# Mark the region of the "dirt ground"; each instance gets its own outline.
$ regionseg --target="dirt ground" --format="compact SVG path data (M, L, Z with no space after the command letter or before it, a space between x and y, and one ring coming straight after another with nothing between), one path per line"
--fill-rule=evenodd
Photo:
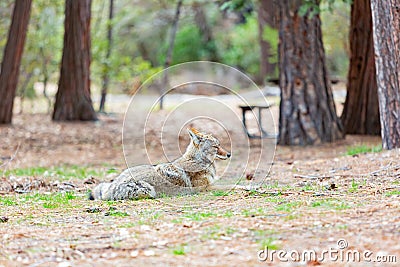
M99 122L75 123L53 123L48 115L16 115L12 126L0 126L0 162L2 174L0 188L0 266L258 266L288 266L311 265L342 266L396 266L400 261L400 150L391 151L348 153L349 149L361 146L374 147L381 143L378 137L348 136L344 140L335 143L302 148L277 147L271 170L262 187L253 191L235 190L230 192L212 191L192 196L133 201L101 202L86 200L86 193L99 181L108 180L125 167L121 138L123 115L101 116ZM294 259L305 250L315 250L319 258L325 255L324 261ZM361 252L361 262L346 261L345 256L352 252ZM224 177L252 176L248 169L244 173L236 173L234 167ZM232 166L240 166L242 158L233 151ZM270 254L264 262L262 256L277 250L287 251L287 255ZM271 162L262 162L260 168L268 172ZM148 149L155 150L160 149L156 142ZM257 147L257 143L251 143L250 147ZM187 140L183 138L180 142L184 145ZM243 146L249 143L244 139Z

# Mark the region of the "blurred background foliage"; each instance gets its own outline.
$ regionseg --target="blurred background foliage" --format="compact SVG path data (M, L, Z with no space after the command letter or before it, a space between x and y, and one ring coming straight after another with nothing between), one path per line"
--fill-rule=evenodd
M149 77L162 69L168 47L169 35L177 1L165 0L154 1L136 0L118 0L114 2L114 19L109 23L108 18L109 0L93 0L91 26L92 50L91 76L93 92L98 94L105 68L110 73L110 93L119 93L128 92ZM185 0L183 4L174 47L172 64L196 60L208 60L221 62L238 68L254 78L260 73L260 53L257 11L258 1L221 1ZM32 6L32 10L27 39L22 63L18 89L18 96L31 97L44 92L51 95L55 93L59 76L59 69L62 53L64 24L64 0L34 0ZM346 79L349 53L348 42L348 35L350 12L350 4L336 1L327 8L321 7L322 28L328 68L331 75L342 80ZM0 61L6 42L14 0L1 0L0 5ZM266 59L272 63L277 62L278 30L266 26L261 37L271 44L273 57ZM106 60L108 22L113 28L113 41L110 59Z

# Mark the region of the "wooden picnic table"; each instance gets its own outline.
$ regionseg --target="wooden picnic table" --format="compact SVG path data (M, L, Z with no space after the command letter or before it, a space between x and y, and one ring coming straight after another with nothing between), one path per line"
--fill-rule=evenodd
M269 134L263 129L262 124L262 110L266 110L270 108L272 105L240 105L239 108L241 108L242 112L242 120L244 128L245 131L248 137L254 139L259 138L257 139L266 138L270 138L275 137L277 136ZM247 127L246 120L246 112L249 111L253 112L253 110L257 110L258 114L258 123L260 130L261 134L260 135L250 134Z

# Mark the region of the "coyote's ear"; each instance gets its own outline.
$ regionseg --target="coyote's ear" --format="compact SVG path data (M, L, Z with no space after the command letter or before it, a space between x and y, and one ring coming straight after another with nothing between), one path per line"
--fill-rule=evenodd
M192 128L188 128L187 130L191 139L195 145L198 145L200 141L199 138L196 133L197 131L196 129Z

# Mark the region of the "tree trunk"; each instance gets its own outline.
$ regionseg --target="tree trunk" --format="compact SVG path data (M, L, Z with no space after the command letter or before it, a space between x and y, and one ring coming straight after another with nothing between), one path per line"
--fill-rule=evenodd
M14 8L13 15L8 37L3 56L3 61L1 66L0 81L0 124L6 124L11 123L12 119L13 107L18 81L20 64L24 47L29 20L32 0L16 0Z
M65 24L64 45L61 65L61 69L58 92L57 91L55 106L53 114L53 120L97 120L96 114L93 108L90 93L90 32L91 0L66 0L65 9Z
M369 0L354 0L351 10L350 43L350 49L351 55L348 75L347 94L343 112L341 118L345 132L351 134L361 134L380 135L379 109L375 66L374 55L371 12Z
M343 138L342 127L340 121L337 116L329 79L325 63L325 55L322 41L321 24L319 15L310 16L309 12L304 16L299 15L299 9L303 1L299 0L285 0L279 1L280 15L280 26L279 61L281 93L279 135L279 145L306 145L324 142L331 142ZM314 2L319 5L319 0Z
M277 5L275 4L275 0L261 0L259 4L258 11L258 26L259 34L260 52L261 56L260 61L260 79L259 79L262 84L264 83L266 78L270 78L274 75L276 64L274 63L270 63L269 59L272 55L271 47L270 43L263 38L265 27L277 28L276 18L276 14Z
M400 148L400 42L400 0L371 0L371 6L373 25L374 44L376 71L378 90L382 141L384 149Z
M219 57L217 51L214 38L212 32L212 30L208 23L204 8L201 3L200 3L196 1L192 3L192 8L194 12L194 19L197 26L199 30L203 40L203 45L206 47L210 54L210 60L215 62L219 62Z
M176 7L175 15L173 20L172 22L170 39L169 40L169 44L167 53L164 66L163 87L161 87L168 90L169 83L168 78L168 69L172 61L173 52L176 34L178 28L178 24L183 0L178 0ZM161 110L163 109L164 102L165 92L162 88L159 104L160 111Z
M108 43L106 55L106 61L103 72L102 83L101 99L100 101L99 112L104 112L104 108L108 89L109 84L110 60L111 51L112 45L112 30L113 10L113 6L114 0L109 0L109 13L108 28L108 32L107 37Z

